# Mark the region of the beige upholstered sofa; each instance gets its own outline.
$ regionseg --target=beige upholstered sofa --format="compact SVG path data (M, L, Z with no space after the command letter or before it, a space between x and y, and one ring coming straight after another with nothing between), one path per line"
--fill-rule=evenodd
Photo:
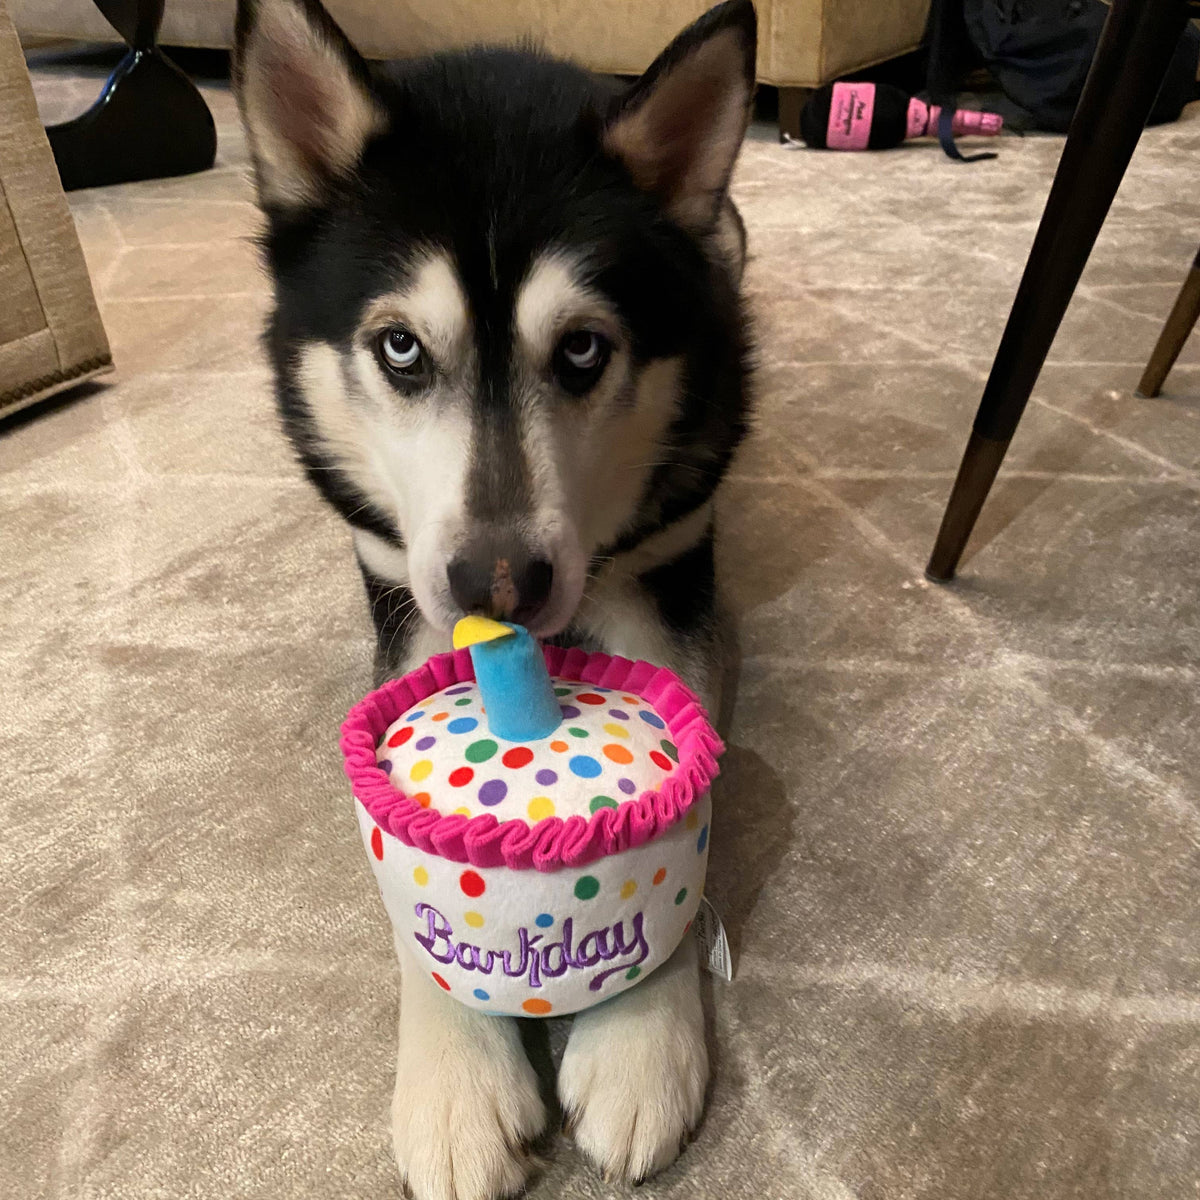
M534 37L552 51L570 57L598 71L633 75L643 70L672 35L716 0L327 0L327 5L354 42L370 57L395 57L468 42ZM923 31L930 0L757 0L760 21L759 80L781 88L781 123L791 132L802 93L840 76L917 48ZM15 24L23 36L63 36L102 40L115 40L115 35L90 0L8 0ZM232 34L234 0L168 0L160 40L167 45L228 47Z
M74 383L111 369L111 356L76 233L45 132L42 127L20 45L0 0L0 418Z

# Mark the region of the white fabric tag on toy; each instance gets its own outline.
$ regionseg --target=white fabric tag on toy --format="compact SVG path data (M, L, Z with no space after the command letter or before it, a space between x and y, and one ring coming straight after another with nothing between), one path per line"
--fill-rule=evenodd
M706 897L702 897L693 922L693 926L704 964L708 971L730 983L733 977L732 957L727 936L721 918Z

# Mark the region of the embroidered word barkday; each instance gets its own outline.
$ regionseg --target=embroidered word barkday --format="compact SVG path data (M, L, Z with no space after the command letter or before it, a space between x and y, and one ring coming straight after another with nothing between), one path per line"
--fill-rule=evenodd
M534 932L523 926L518 929L517 949L486 949L467 942L453 940L454 930L445 916L431 905L423 902L414 906L417 918L426 922L426 932L414 932L414 938L435 960L443 964L455 962L465 970L491 975L498 964L504 975L512 977L527 976L529 988L541 988L544 978L558 978L569 970L586 971L603 961L619 960L616 965L598 973L588 982L589 991L599 991L605 980L614 974L639 966L649 955L649 947L643 932L643 912L632 916L629 940L622 921L586 933L575 947L573 918L563 919L561 939L543 944L543 934Z

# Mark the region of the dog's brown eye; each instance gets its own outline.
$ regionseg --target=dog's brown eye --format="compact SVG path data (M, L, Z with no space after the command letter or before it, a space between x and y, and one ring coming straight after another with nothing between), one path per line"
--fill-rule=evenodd
M553 366L556 377L565 390L577 395L582 394L591 389L600 378L608 361L611 351L611 345L605 337L593 331L581 329L569 332L562 337L554 353Z
M420 343L411 332L399 326L392 326L380 335L378 344L380 357L386 367L394 372L402 374L413 374L421 362L422 356L422 348Z

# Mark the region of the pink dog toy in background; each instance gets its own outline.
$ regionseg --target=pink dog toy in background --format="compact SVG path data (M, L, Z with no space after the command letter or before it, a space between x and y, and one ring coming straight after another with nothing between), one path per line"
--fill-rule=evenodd
M819 90L810 97L801 113L801 130L804 141L811 147L841 150L891 149L903 141L926 136L936 136L941 110L888 85L865 82L839 82ZM959 109L953 114L952 133L956 136L996 136L1001 130L1003 117L994 113Z

